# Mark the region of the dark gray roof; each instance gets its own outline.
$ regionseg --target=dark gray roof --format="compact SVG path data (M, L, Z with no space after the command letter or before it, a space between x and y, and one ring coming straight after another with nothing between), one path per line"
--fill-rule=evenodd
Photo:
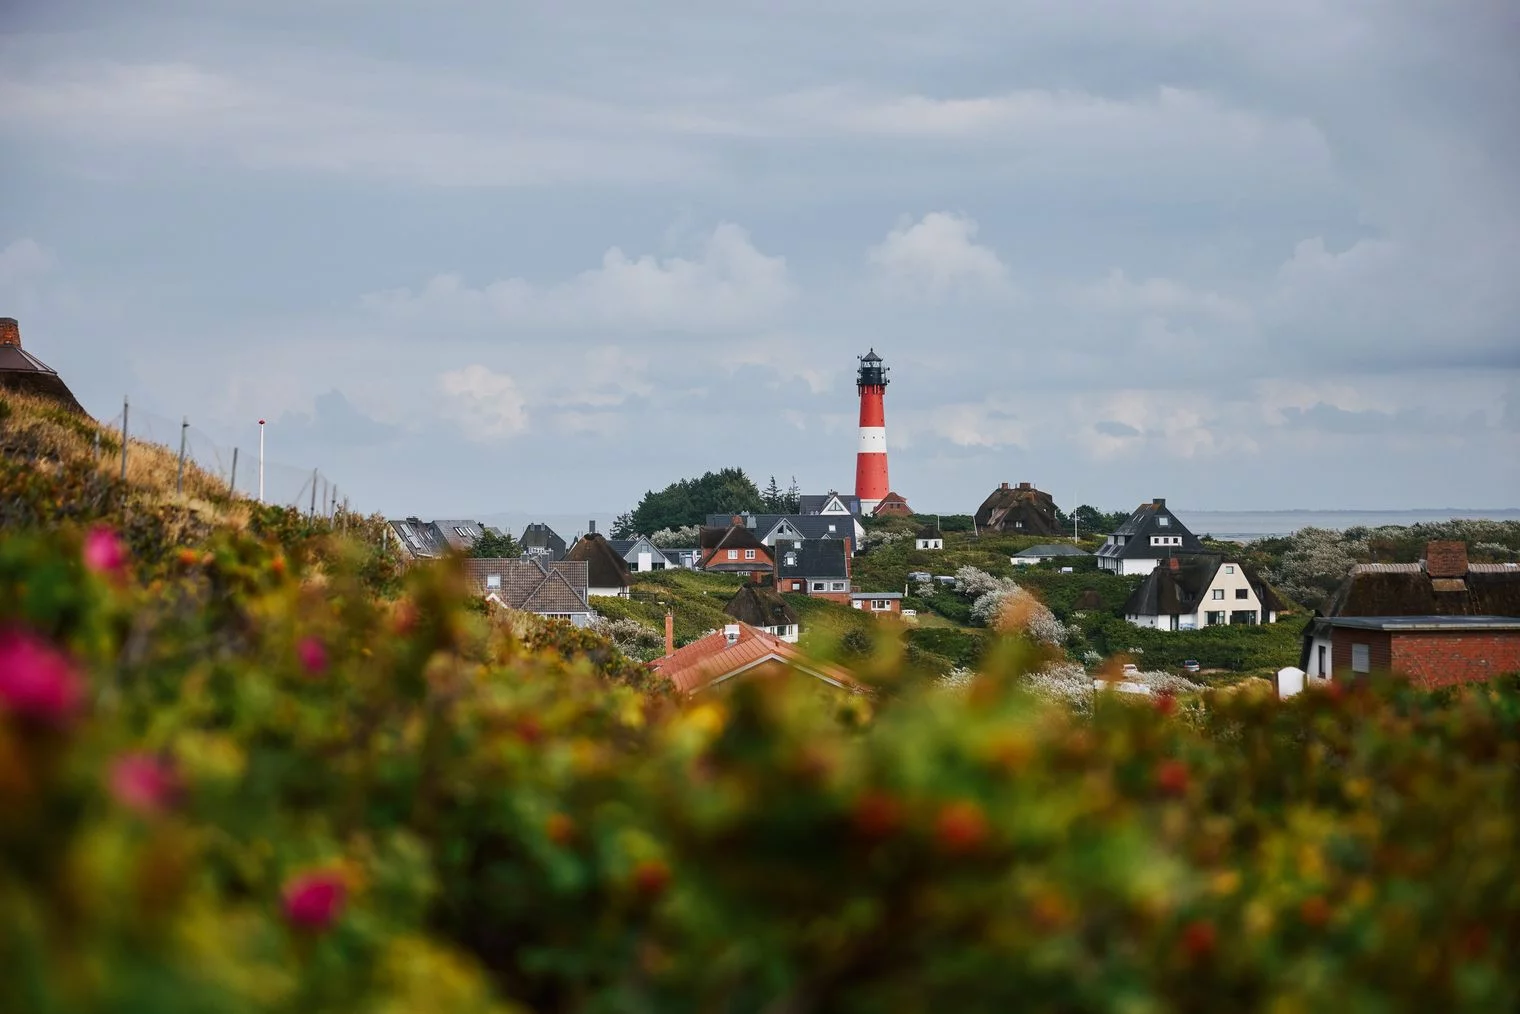
M1127 615L1156 616L1195 613L1223 561L1223 557L1216 554L1177 554L1177 567L1158 567L1147 576L1126 601L1123 612Z
M1124 523L1117 528L1095 555L1104 559L1165 559L1186 554L1199 554L1207 552L1202 544L1166 506L1164 499L1158 498L1152 502L1141 504ZM1172 546L1152 546L1149 538L1159 536L1181 536L1181 544Z
M562 558L567 548L565 541L547 525L542 523L531 523L525 529L522 536L517 540L524 549L549 550L555 559Z
M778 542L775 547L776 559L776 571L778 578L802 578L847 579L849 575L848 559L843 541L830 539L812 539L799 542Z
M18 322L13 318L0 318L0 388L49 397L82 414L87 414L56 371L22 348Z
M742 519L743 526L753 532L757 538L763 541L784 521L803 539L855 539L855 520L852 516L838 515L798 514L787 515L775 514L715 514L708 517L708 527L729 528L736 517Z
M1029 547L1011 555L1017 558L1070 557L1088 557L1092 554L1075 546L1058 544L1043 544Z
M831 498L838 498L845 509L853 515L858 516L862 513L861 509L860 498L854 495L833 492L825 494L804 494L799 497L799 512L803 514L815 514L822 510Z
M1426 616L1374 617L1322 617L1317 621L1323 626L1329 627L1374 630L1393 632L1446 631L1497 631L1520 630L1520 617L1488 616L1449 616L1432 615Z

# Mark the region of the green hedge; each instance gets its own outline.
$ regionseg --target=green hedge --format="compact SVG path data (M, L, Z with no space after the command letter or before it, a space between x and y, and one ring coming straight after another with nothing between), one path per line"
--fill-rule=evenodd
M1147 668L1177 668L1187 659L1196 659L1203 668L1217 668L1240 672L1282 668L1299 663L1302 634L1307 621L1300 617L1289 617L1275 624L1257 625L1221 625L1190 631L1164 631L1137 627L1120 618L1109 617L1086 630L1090 639L1100 652L1107 654L1129 654L1137 647L1143 650L1143 666Z

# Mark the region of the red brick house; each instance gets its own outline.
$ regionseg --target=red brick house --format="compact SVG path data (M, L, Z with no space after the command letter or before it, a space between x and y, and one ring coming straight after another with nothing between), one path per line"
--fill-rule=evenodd
M1513 564L1469 564L1465 542L1435 541L1428 544L1425 559L1414 564L1356 564L1342 585L1329 597L1305 629L1300 666L1311 680L1354 678L1377 672L1398 672L1431 687L1482 679L1520 670L1520 566Z
M764 544L751 529L741 524L727 527L704 526L699 531L699 546L701 557L698 569L705 571L738 574L756 582L772 572L774 564L771 549Z
M782 593L804 594L848 605L851 600L851 564L850 543L848 539L807 539L798 541L780 541L776 542L775 587Z
M872 511L872 515L877 517L896 516L908 516L913 512L905 498L894 492L889 492L877 505Z

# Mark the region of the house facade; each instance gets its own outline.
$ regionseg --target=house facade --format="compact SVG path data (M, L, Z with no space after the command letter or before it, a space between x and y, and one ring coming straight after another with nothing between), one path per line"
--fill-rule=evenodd
M1079 560L1091 558L1092 554L1073 545L1063 544L1041 544L1026 548L1012 555L1009 561L1016 566L1027 566L1057 560L1064 564L1071 564Z
M852 608L876 614L901 615L903 595L901 592L851 592L849 598Z
M1520 618L1520 566L1505 563L1469 564L1466 543L1438 539L1427 544L1425 559L1415 563L1370 563L1353 565L1346 579L1321 605L1305 630L1299 666L1311 680L1323 680L1372 671L1406 672L1434 685L1490 675L1494 670L1478 656L1489 650L1498 664L1503 664L1510 634L1494 625ZM1435 672L1432 660L1444 657L1444 673ZM1437 654L1422 661L1421 652Z
M391 536L403 555L409 561L438 559L453 553L467 553L488 530L495 534L501 533L476 521L463 519L442 519L428 522L412 516L404 519L387 521Z
M518 541L525 556L540 556L552 561L563 559L568 549L567 542L545 523L529 523Z
M791 515L738 513L708 515L707 527L739 526L750 529L763 544L773 547L778 541L794 541L806 539L847 539L852 548L858 546L864 533L864 526L854 516L839 514L795 514Z
M1029 482L1020 482L1015 486L1003 481L984 501L975 514L974 519L978 531L1047 536L1060 534L1056 505L1050 495L1036 488Z
M468 559L464 561L465 572L475 591L489 603L498 607L530 612L546 618L563 619L579 627L588 626L594 616L588 600L588 567L584 562L548 561L538 557L496 559Z
M842 541L825 539L778 543L775 549L774 585L779 592L802 594L846 604L850 602L851 558L846 546Z
M1124 575L1144 575L1150 573L1161 561L1181 555L1206 553L1203 545L1168 508L1164 498L1157 498L1148 503L1141 504L1115 532L1109 535L1096 554L1100 569Z
M1215 554L1194 554L1171 558L1153 569L1125 603L1125 620L1137 626L1162 630L1192 630L1207 626L1275 623L1285 604L1268 585L1249 568Z
M666 569L670 564L663 551L654 546L647 537L639 536L632 539L608 539L609 546L620 555L631 572L640 573Z
M872 516L877 517L907 516L912 514L912 510L905 498L894 492L890 492L882 498L872 510Z
M706 571L737 574L751 580L758 580L773 570L772 548L761 542L752 529L741 525L731 525L726 527L704 526L699 533L700 548L702 553L699 569Z

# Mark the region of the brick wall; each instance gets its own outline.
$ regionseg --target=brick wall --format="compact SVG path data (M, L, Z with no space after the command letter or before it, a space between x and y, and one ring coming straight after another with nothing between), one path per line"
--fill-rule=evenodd
M1334 679L1345 680L1361 677L1366 674L1352 672L1352 647L1356 644L1366 644L1369 649L1369 671L1375 673L1387 673L1393 668L1390 638L1386 632L1343 628L1334 630L1331 648L1331 667Z
M1520 631L1458 632L1431 632L1398 633L1392 636L1391 668L1426 686L1437 687L1456 683L1485 680L1506 673L1520 672ZM1336 631L1337 643L1345 631Z

